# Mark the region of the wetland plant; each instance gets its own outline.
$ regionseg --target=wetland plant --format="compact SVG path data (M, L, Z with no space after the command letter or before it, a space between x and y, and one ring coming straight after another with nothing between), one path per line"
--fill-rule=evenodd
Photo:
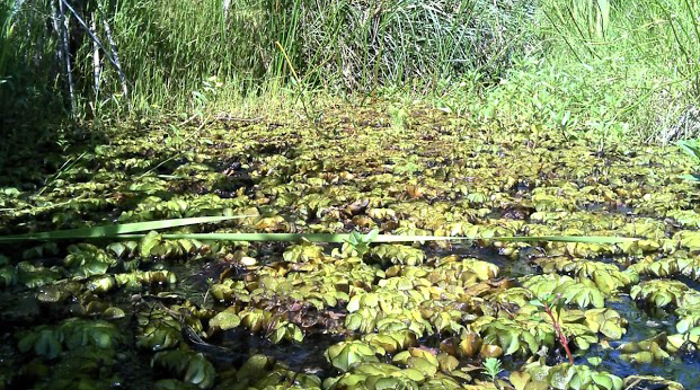
M391 106L389 109L391 124L392 128L396 130L405 130L408 126L408 122L409 116L407 110L401 107L397 107Z
M484 360L483 364L483 368L486 373L491 379L495 383L496 376L503 371L502 366L500 359L492 357L489 357Z
M558 337L560 343L564 349L571 364L574 364L574 360L569 347L567 338L562 331L559 325L560 312L563 307L564 302L561 298L561 294L550 294L541 300L537 299L530 301L530 303L544 310L551 320L555 331ZM557 315L555 319L554 312L556 309Z
M694 140L687 140L678 142L678 145L683 152L690 156L696 165L700 165L700 139L696 139ZM700 175L693 174L679 176L682 179L695 182L700 182Z

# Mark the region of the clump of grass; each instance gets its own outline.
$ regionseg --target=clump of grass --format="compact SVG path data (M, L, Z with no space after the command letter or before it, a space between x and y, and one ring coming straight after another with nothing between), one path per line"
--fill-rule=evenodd
M56 60L56 41L52 35L46 33L48 20L42 19L44 15L52 15L47 2L39 1L0 0L0 127L4 139L0 144L0 165L7 161L6 156L16 153L17 144L38 146L48 140L55 142L56 134L46 130L48 126L44 126L47 119L51 119L54 124L61 123L65 115L62 82L56 77L61 70Z
M10 41L13 30L13 22L14 12L11 1L5 0L0 1L0 83L4 83L8 81L5 79L7 70L6 69L9 53Z
M322 2L316 7L304 4L302 23L299 37L305 42L299 51L306 58L313 59L311 69L323 69L318 75L334 75L344 87L367 90L382 84L418 84L434 87L438 80L459 79L469 70L478 69L491 78L499 77L510 64L514 53L520 52L531 43L527 40L533 38L527 26L534 16L534 2L526 0L513 0L494 3L480 0L433 0L429 1L399 0L384 3L364 2Z
M700 127L688 122L697 106L700 89L700 33L697 4L687 0L653 0L617 3L606 0L577 0L569 3L548 0L543 3L542 11L544 23L541 30L548 39L546 60L563 72L585 75L585 80L575 85L593 93L585 84L600 86L607 82L616 84L603 89L612 92L580 103L599 117L613 115L614 122L626 125L629 130L626 135L642 141L668 142L674 139L688 137ZM594 112L600 109L608 113L600 115Z
M167 108L191 111L221 101L270 90L275 91L290 81L329 91L352 91L373 92L382 87L398 88L407 84L422 88L434 88L442 81L459 79L468 71L478 70L492 78L500 77L510 64L514 53L521 52L533 35L525 26L534 16L534 0L511 0L495 3L483 0L393 0L386 2L283 0L243 0L227 7L219 2L191 2L177 3L165 0L118 2L91 0L74 7L87 22L98 19L109 23L127 77L133 106L140 109ZM79 107L106 107L118 111L127 105L121 94L120 80L114 69L104 65L101 75L102 86L100 98L91 90L94 80L93 41L70 16L74 83ZM38 28L12 37L12 44L25 49L22 56L25 61L34 56L54 61L56 33L50 30ZM24 2L22 28L39 25L52 19L51 2ZM41 73L58 81L47 85L54 85L60 94L63 81L60 67L43 64ZM222 85L215 89L208 88L205 81L212 77L219 79ZM276 41L285 49L284 55L274 46ZM105 35L98 22L96 36ZM5 8L19 2L4 0ZM45 42L39 47L31 42Z
M282 101L288 105L304 104L307 117L321 118L309 108L318 92L335 95L354 94L369 96L388 91L414 95L448 90L460 97L441 95L439 101L452 111L476 113L481 119L500 120L504 117L561 128L567 139L578 134L592 134L601 141L601 150L625 139L668 142L677 138L692 137L700 130L700 30L697 4L689 0L651 0L622 3L600 0L555 1L513 0L494 2L483 0L393 0L385 2L311 0L243 0L239 2L171 2L166 0L118 2L90 0L82 4L78 12L110 23L130 86L130 100L139 112L168 109L200 114L212 107L235 107L243 97L266 95L266 100ZM1 35L0 72L3 112L27 112L53 99L65 97L62 69L55 59L56 35L43 23L52 15L51 2L26 2L3 0L0 4ZM72 22L74 73L79 108L104 107L108 117L128 106L114 68L103 67L101 97L93 93L93 41ZM289 98L280 98L291 84ZM21 84L29 88L11 88Z

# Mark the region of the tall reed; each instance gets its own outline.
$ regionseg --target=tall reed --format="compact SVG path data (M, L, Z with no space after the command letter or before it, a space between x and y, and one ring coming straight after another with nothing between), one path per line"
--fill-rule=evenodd
M191 110L204 106L213 100L254 93L291 81L300 81L314 88L367 92L382 86L395 87L406 85L433 88L441 81L458 79L468 71L479 70L492 79L502 76L516 54L522 52L533 35L526 26L533 16L534 0L508 0L496 2L485 0L363 0L243 0L226 3L215 1L123 0L87 0L83 2L68 0L86 20L91 16L109 22L134 105L139 108L162 107ZM120 81L114 69L106 64L102 67L100 102L92 89L95 84L94 42L71 15L71 58L74 62L74 78L80 107L107 105L116 108L125 107ZM21 14L45 25L51 15L50 6L60 0L39 0L27 2ZM31 41L53 42L56 36L50 29L31 31L25 38L13 37L13 44L31 46ZM46 74L52 75L59 89L65 82L58 66L46 66ZM42 49L42 57L51 59L56 47L54 42ZM97 36L106 39L100 23L95 23ZM278 41L289 58L285 59L274 45ZM24 57L33 57L37 48L28 47ZM299 80L291 78L291 67L299 71Z

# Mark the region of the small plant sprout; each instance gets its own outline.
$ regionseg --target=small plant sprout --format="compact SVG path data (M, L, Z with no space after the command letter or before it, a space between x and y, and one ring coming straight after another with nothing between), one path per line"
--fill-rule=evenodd
M349 236L346 242L358 255L359 257L363 257L367 253L369 249L369 244L373 242L377 238L379 231L378 229L374 229L367 234L368 235L363 235L357 231L353 231Z
M554 329L557 334L560 343L563 347L571 364L574 364L574 360L569 347L567 338L563 333L559 325L560 313L564 303L561 298L561 294L551 294L551 293L541 300L539 299L531 300L530 303L535 306L542 308L551 319ZM554 313L555 309L557 313L557 317L555 319Z
M497 375L503 371L502 366L500 359L492 357L488 357L483 363L484 369L486 373L491 377L491 381L495 381Z
M392 128L396 130L405 130L408 126L408 118L409 116L407 110L403 108L391 106L389 109L390 119Z

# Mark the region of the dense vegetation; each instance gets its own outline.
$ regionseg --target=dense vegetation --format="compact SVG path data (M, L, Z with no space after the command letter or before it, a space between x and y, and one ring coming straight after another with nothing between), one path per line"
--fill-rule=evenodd
M654 0L622 3L603 0L389 0L385 1L275 0L210 1L0 0L0 361L0 389L415 389L588 390L697 389L700 335L700 211L696 186L700 144L692 140L676 146L676 140L697 137L700 126L700 6L689 0Z
M0 4L0 45L0 111L9 131L21 132L27 111L36 121L71 112L65 57L57 59L57 52L69 51L76 116L106 120L131 107L138 113L211 113L218 109L248 111L241 100L254 99L253 107L269 101L285 101L271 109L291 109L300 105L301 96L312 102L330 96L356 102L371 97L420 99L434 106L488 118L521 114L542 124L603 133L612 138L662 143L696 134L698 126L697 98L700 91L700 28L691 15L699 15L698 5L689 0L651 0L622 3L606 0L510 0L494 2L485 0L373 1L248 0L231 2L205 1L128 1L78 0L72 6L106 51L100 48L74 16L64 7L67 29L52 20L62 2L43 0L24 1L4 0ZM123 84L113 60L120 64L126 80ZM64 31L68 48L62 50Z

